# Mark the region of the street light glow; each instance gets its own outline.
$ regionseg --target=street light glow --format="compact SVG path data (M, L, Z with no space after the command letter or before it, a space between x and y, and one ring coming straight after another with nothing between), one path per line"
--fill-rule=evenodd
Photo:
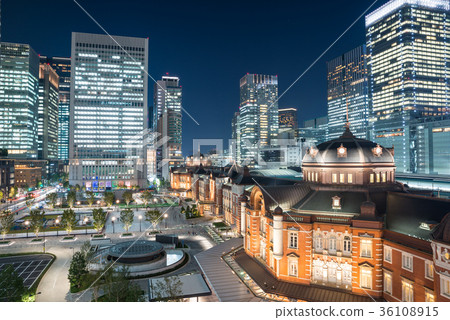
M113 217L110 219L114 222L116 219L117 218Z
M142 218L142 216L140 214L138 218L139 218L140 221Z

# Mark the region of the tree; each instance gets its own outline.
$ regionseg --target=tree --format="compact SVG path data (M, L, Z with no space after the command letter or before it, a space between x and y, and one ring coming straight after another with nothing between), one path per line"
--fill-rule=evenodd
M125 229L127 233L130 226L131 226L134 220L134 213L132 209L129 208L122 210L120 214L120 220L123 224L124 225L124 229Z
M89 205L89 207L91 207L95 201L95 194L91 191L89 191L86 193L87 197L87 201Z
M81 188L79 184L76 184L75 187L75 191L78 192L82 189Z
M82 285L83 276L88 273L87 264L86 254L80 251L79 252L75 252L75 253L72 258L71 263L69 268L68 277L71 287L75 287L78 288Z
M146 207L150 201L151 200L153 196L151 192L149 190L145 190L141 195L141 199L143 202Z
M23 280L14 269L13 265L7 265L0 273L0 301L15 302L22 301L22 297L27 291L23 283Z
M9 233L10 229L13 227L14 223L14 217L9 210L5 210L1 213L0 218L0 227L3 240L5 240L6 234Z
M130 275L128 267L123 266L115 272L111 266L107 266L105 271L103 273L104 284L103 288L104 292L104 296L102 297L102 301L109 302L140 302L144 301L144 293L142 289L135 283L128 279Z
M18 192L16 187L11 187L9 194L9 198L15 198L17 194L17 192Z
M56 192L52 192L54 193L51 193L47 195L47 199L50 203L52 208L54 208L56 204L58 197L58 196Z
M106 212L101 208L97 208L99 209L93 209L93 224L95 229L99 234L106 222L107 218L107 212Z
M134 201L133 200L133 193L130 191L125 191L122 196L127 205L128 206L130 202Z
M148 210L145 214L146 220L152 224L154 229L156 229L156 227L161 220L161 215L160 211L156 210Z
M114 193L110 192L105 192L103 197L105 202L108 207L111 207L113 204L115 200L115 196Z
M3 199L4 195L3 191L0 191L0 199Z
M171 276L169 277L165 277L164 279L155 281L155 283L151 287L151 291L153 296L153 300L158 301L184 301L181 297L182 293L182 283L179 276Z
M71 232L76 224L77 220L76 221L76 216L75 212L71 209L67 209L63 211L63 215L62 215L60 224L66 230L68 235L70 235Z
M45 212L40 210L31 210L29 216L30 214L30 226L37 238L40 231L44 224L44 220Z
M76 203L77 198L76 191L74 190L70 190L67 195L67 202L70 208L73 208L75 201Z

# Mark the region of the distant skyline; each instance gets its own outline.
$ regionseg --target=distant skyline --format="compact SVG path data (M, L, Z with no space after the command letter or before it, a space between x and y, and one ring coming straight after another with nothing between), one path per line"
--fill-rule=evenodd
M276 74L279 80L279 94L283 92L373 1L363 0L323 1L319 2L281 1L275 3L267 1L246 1L210 2L204 1L143 2L138 0L120 1L94 1L78 0L80 4L112 35L149 37L149 74L157 80L167 73L180 77L180 83L183 87L183 107L199 122L199 126L183 113L183 151L185 155L192 153L192 140L203 138L231 139L231 120L239 105L239 80L245 73ZM30 44L40 55L70 57L71 32L105 33L71 0L49 0L44 3L30 0L2 0L2 41ZM279 108L296 107L300 125L304 120L327 115L326 62L364 43L366 38L363 17L307 74L280 99ZM149 102L153 99L153 82L149 79ZM388 0L380 0L372 9L378 8Z

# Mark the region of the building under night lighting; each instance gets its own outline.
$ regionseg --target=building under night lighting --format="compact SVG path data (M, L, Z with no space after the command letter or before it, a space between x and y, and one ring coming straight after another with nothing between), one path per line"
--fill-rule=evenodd
M400 172L417 172L417 167L414 143L411 142L409 124L412 119L428 116L435 116L448 113L450 105L450 66L448 62L450 58L450 4L448 0L393 0L366 16L366 43L369 56L368 64L369 72L369 95L371 99L371 115L370 122L373 132L372 140L389 147L394 145L396 163Z
M147 128L147 76L144 70L148 70L148 39L117 36L112 39L106 35L79 33L72 33L70 115L69 181L73 185L85 186L87 190L102 191L119 187L144 186L147 180L146 165L146 152L144 152L144 132Z

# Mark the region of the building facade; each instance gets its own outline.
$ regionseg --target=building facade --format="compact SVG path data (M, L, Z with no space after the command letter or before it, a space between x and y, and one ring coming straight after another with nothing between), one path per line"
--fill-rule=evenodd
M38 158L45 160L58 160L58 146L59 110L59 77L53 68L48 64L41 63L39 67L39 95L38 118Z
M157 158L158 177L169 179L170 169L183 163L182 149L182 88L179 82L179 78L171 76L163 76L162 79L157 81L154 85L154 96L153 125L154 131L158 132L158 138L161 142L156 152Z
M147 184L146 161L147 152L144 146L144 138L148 123L147 119L148 105L147 101L148 39L116 36L112 38L106 35L79 33L72 33L70 116L69 180L71 184L83 186L88 190L102 191L120 187L143 186Z
M410 139L409 124L412 119L447 114L450 102L449 77L450 67L447 62L450 58L450 31L448 27L449 21L450 3L445 0L392 0L366 16L366 43L369 56L368 64L369 72L369 92L371 104L370 124L373 135L373 140L387 146L394 146L395 156L399 172L413 172L417 170Z
M3 42L0 49L1 61L2 65L0 71L0 102L1 106L0 113L0 149L4 149L8 150L8 157L19 159L36 159L38 155L38 142L37 138L38 116L39 57L29 45L25 44L7 43Z
M256 186L252 189L250 197L241 197L241 220L240 231L243 237L245 255L237 255L237 261L269 296L287 299L291 301L320 301L312 293L315 289L305 290L312 285L316 288L330 289L328 302L334 296L333 292L340 292L340 301L428 301L450 301L448 274L450 267L449 255L445 248L450 242L449 225L450 200L415 195L408 192L403 185L395 182L396 168L393 157L389 150L373 142L357 138L347 129L340 138L323 143L316 148L311 148L303 160L304 181L291 186L264 187ZM256 269L245 269L251 264L251 258L261 263ZM275 283L278 287L268 287L263 283Z
M362 138L369 138L368 122L369 112L367 59L366 46L362 45L332 60L327 62L327 90L328 112L328 139L334 139L340 136L346 123L350 121L352 130L355 136Z
M70 111L69 113L70 103L70 84L71 78L70 74L71 66L71 59L63 57L51 57L40 56L41 63L48 63L55 71L59 77L59 94L58 117L58 160L69 160L69 132L70 124L69 119Z
M258 158L258 148L261 146L267 146L275 143L278 136L278 77L271 75L248 74L240 79L240 102L239 119L240 141L239 147L240 149L240 160L248 163L253 160Z

